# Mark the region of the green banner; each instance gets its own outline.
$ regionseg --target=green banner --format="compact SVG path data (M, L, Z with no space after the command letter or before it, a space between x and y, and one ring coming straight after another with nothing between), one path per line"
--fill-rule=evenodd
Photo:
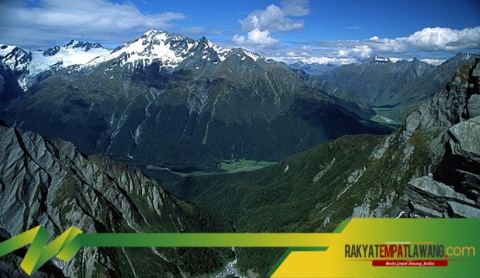
M269 273L272 278L283 277L355 277L359 276L408 277L479 277L480 256L476 255L480 247L480 219L354 219L344 222L332 233L84 233L76 227L70 228L48 244L50 233L40 225L0 243L0 257L31 244L20 266L29 276L54 256L65 261L70 260L80 248L85 247L290 247Z

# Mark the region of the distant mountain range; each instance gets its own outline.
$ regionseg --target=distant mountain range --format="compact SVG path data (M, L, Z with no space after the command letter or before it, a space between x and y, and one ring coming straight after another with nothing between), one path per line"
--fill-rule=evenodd
M52 48L35 54L13 46L2 46L0 57L5 72L3 89L4 109L1 116L8 124L37 132L49 137L59 137L74 142L83 152L121 156L160 166L179 167L189 171L198 167L217 167L219 160L243 158L276 161L314 146L319 143L348 134L367 133L381 134L392 130L367 120L361 115L369 112L351 110L356 104L350 100L335 97L321 90L311 88L285 64L269 60L243 49L223 49L204 38L194 40L184 36L152 30L135 40L127 43L110 52L100 45L73 41L66 45ZM11 77L15 77L18 83L12 82Z
M314 75L321 75L331 70L340 66L341 65L331 64L330 64L308 63L300 61L288 65L292 68L302 70L309 74Z
M371 107L375 109L378 115L377 119L385 123L391 123L398 124L402 123L406 116L410 111L418 106L420 102L430 98L437 92L442 89L449 80L452 74L464 65L470 63L475 59L475 55L461 53L438 66L431 65L416 59L409 61L402 60L402 61L393 62L388 59L381 59L377 57L373 57L364 63L345 65L331 70L318 77L311 77L309 82L318 83L324 80L334 86L346 91L352 95L358 96Z

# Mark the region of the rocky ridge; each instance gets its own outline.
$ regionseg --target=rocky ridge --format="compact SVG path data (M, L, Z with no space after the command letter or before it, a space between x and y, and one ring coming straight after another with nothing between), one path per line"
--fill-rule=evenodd
M428 145L428 151L425 155L425 162L409 182L398 206L390 216L407 216L407 201L411 200L415 207L414 217L480 217L480 139L480 117L478 116L479 108L476 103L476 99L480 96L479 84L480 76L480 58L477 58L474 64L467 64L452 78L445 88L428 101L410 113L402 127L396 135L392 135L385 139L385 146L391 146L396 142L406 145L406 150L415 148L411 143L419 134L428 135L424 139Z
M447 126L447 130L437 139L441 147L437 152L440 157L438 165L429 176L425 176L414 180L409 184L409 188L418 194L410 194L414 198L423 196L423 206L428 207L427 203L436 204L435 212L428 211L435 216L446 215L450 217L480 217L480 117L476 116L480 111L475 101L480 95L480 59L477 58L476 66L468 69L468 75L456 76L440 94L430 102L430 111L425 111L426 106L420 106L419 112L430 116L424 116L420 122L420 126L427 128L431 126Z
M0 238L3 240L22 233L40 224L52 233L51 238L57 237L72 225L87 233L114 232L232 232L231 225L220 217L209 212L203 208L178 199L166 192L153 180L143 175L140 170L103 157L90 157L78 151L73 144L59 139L48 139L32 132L0 126ZM227 249L137 248L82 248L69 263L54 259L32 277L92 277L97 276L120 277L143 277L155 274L164 277L199 277L219 271L233 259L233 252ZM2 257L0 261L0 273L2 277L27 276L18 268L26 249L22 249L13 254ZM146 262L146 257L153 258Z

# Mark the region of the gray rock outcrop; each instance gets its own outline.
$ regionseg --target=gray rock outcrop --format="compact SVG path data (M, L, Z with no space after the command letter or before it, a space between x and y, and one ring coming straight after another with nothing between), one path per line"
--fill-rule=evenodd
M77 150L73 144L57 139L47 139L35 133L0 126L0 239L4 240L40 225L47 229L55 238L73 225L86 233L115 232L146 232L231 231L228 222L187 202L178 200L165 191L153 180L145 176L140 170L100 157L89 157ZM84 248L68 262L55 259L34 275L43 276L93 277L104 275L110 277L137 277L157 275L165 277L174 277L195 275L216 271L225 263L230 253L211 249L193 250L144 248L140 249L106 248ZM26 276L19 267L23 250L18 253L0 258L0 276ZM150 267L142 267L140 262L145 255L152 258ZM191 258L195 258L195 263L191 263Z
M431 148L431 159L432 163L429 167L434 169L428 176L412 179L408 185L403 200L412 199L417 206L419 214L424 217L480 217L480 121L478 101L480 97L479 81L480 71L480 60L478 57L473 67L459 72L444 89L430 101L421 106L410 114L403 128L402 139L407 140L420 130L440 133L430 144ZM467 77L464 73L469 72Z

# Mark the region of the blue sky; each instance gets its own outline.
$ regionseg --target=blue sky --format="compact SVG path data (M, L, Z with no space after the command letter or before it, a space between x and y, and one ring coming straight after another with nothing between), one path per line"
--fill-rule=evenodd
M363 60L376 55L408 60L416 57L430 61L442 61L460 52L480 53L480 0L429 1L425 0L247 0L237 1L213 0L205 1L183 0L80 0L26 0L14 1L0 1L0 43L19 45L28 49L44 49L55 45L64 44L73 39L99 42L108 47L114 47L136 38L150 29L157 29L186 35L196 39L204 36L223 47L243 47L267 57L290 62L299 61L328 63L349 63Z

